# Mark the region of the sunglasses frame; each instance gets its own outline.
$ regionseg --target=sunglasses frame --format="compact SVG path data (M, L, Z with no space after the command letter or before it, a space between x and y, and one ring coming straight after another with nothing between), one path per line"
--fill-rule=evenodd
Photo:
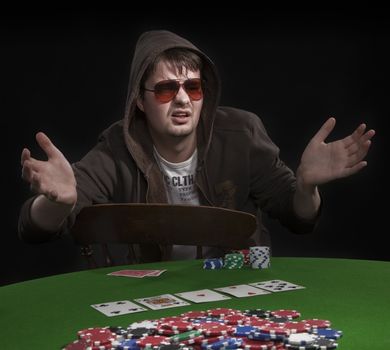
M143 88L143 91L154 92L155 97L159 102L163 103L167 103L171 101L175 98L181 87L183 87L184 90L190 98L192 100L197 101L203 99L203 91L202 86L203 80L200 78L192 78L182 81L179 79L169 79L158 82L154 85L154 89ZM161 86L167 84L171 84L169 83L174 83L176 87L175 92L173 89L172 95L165 98L163 91L159 94L158 90L158 86ZM199 90L195 92L201 96L194 98L192 91L185 85L194 82L199 83ZM170 89L166 90L167 91Z

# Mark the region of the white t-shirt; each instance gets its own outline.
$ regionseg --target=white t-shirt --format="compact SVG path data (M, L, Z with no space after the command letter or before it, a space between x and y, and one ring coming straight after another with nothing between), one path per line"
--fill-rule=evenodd
M184 162L176 163L171 163L165 159L154 149L155 157L164 176L164 182L170 204L178 204L199 205L199 199L195 183L195 179L197 163L197 150L195 150L191 157Z
M195 150L191 157L183 162L177 163L173 163L166 160L157 152L156 148L154 148L154 155L164 176L164 182L168 198L169 204L199 205L199 195L195 183L195 179L197 164L197 150ZM179 260L192 259L196 258L196 246L173 245L171 260ZM203 247L203 256L208 257L219 256L219 250L216 251L215 248L209 247ZM183 228L183 234L185 234L185 228Z

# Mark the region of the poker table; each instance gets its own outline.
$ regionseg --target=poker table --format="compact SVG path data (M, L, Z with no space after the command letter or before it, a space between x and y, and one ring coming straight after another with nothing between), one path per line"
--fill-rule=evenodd
M295 258L273 257L270 268L261 270L249 268L233 269L203 270L203 260L176 261L94 269L42 278L0 287L0 309L1 349L59 349L64 345L77 339L77 331L88 327L117 326L127 327L130 323L180 314L187 311L208 309L218 307L227 307L241 310L259 308L270 310L274 309L294 309L301 313L301 319L317 318L330 320L333 328L343 331L343 337L338 340L339 345L338 349L390 349L390 262L365 260L314 258ZM89 305L111 301L127 300L164 294L258 282L273 279L280 279L304 286L304 289L242 298L233 297L224 301L201 303L161 310L152 310L120 316L108 317L94 309ZM167 269L164 273L157 277L135 278L112 276L106 274L121 269Z

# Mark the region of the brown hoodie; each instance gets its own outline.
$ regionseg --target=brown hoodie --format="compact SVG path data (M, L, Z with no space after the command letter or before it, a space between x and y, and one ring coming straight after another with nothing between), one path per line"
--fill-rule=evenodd
M269 137L259 117L252 113L229 107L218 107L220 92L220 82L214 65L208 57L188 41L168 31L151 31L142 34L137 43L131 69L125 115L123 119L113 124L101 134L95 147L73 166L77 182L78 200L76 207L57 235L40 230L34 226L29 215L32 197L23 204L19 220L19 232L21 239L31 242L43 242L65 234L72 227L77 215L83 207L95 204L108 203L166 203L167 199L162 175L153 155L153 146L143 114L136 106L136 99L139 93L140 82L147 67L163 51L172 48L187 48L197 53L203 60L202 80L205 79L203 108L197 131L198 163L196 182L201 204L238 210L257 215L258 227L248 245L259 244L270 245L270 237L262 224L261 215L262 211L279 220L292 231L298 233L307 233L313 229L316 221L303 221L296 217L293 210L292 201L296 183L294 174L279 158L279 150ZM159 248L148 246L141 249L143 261L152 261L161 259Z

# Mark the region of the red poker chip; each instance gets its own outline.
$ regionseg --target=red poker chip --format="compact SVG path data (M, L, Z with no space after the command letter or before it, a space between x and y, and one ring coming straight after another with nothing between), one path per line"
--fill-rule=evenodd
M210 344L221 341L222 340L226 338L224 335L220 335L220 336L209 337L205 338L202 340L201 345Z
M75 340L75 341L66 345L62 350L84 350L86 349L88 345L87 341L83 339L78 339L80 340Z
M171 321L165 322L160 324L160 327L166 329L178 330L183 332L192 330L196 328L196 326L190 322L181 320L173 320L175 321Z
M307 325L311 327L312 328L327 328L331 327L331 323L329 320L315 319L311 319L302 321L303 322Z
M274 324L273 323L272 321L265 319L251 317L247 324L248 325L255 327L260 327L270 325Z
M262 350L275 349L275 342L273 341L269 341L253 340L245 338L243 340L243 347L244 349L253 350Z
M158 334L167 336L171 336L175 335L180 334L180 331L178 330L166 329L162 328L158 328L157 331Z
M97 345L87 346L86 350L111 350L113 349L113 345L111 344L105 344L101 345Z
M168 323L172 321L188 321L182 316L167 316L169 317L164 317L157 320L157 321L159 324Z
M289 319L293 319L298 318L302 315L297 311L295 310L289 310L279 309L281 310L277 310L271 311L271 315L277 317L285 317Z
M246 316L242 314L235 314L233 315L228 315L223 318L224 322L229 325L240 325L245 324L248 320L248 316Z
M291 333L303 333L308 332L311 328L305 322L301 321L299 322L288 322L284 323L282 327L290 330Z
M202 341L206 338L202 335L198 336L196 336L196 337L181 341L180 344L187 345L198 344L202 344Z
M204 334L208 336L215 336L232 334L234 332L234 328L231 326L224 324L223 324L216 322L211 322L207 323L208 322L204 323L199 326L199 330Z
M224 317L230 315L237 314L241 314L241 312L242 311L229 308L217 308L213 309L207 310L207 314L212 317Z
M78 335L80 339L85 339L88 343L92 343L94 345L102 345L109 344L116 339L116 335L107 328L97 327L95 328L90 328L84 329L78 332Z
M284 335L286 336L290 334L290 330L279 326L267 325L268 326L263 326L259 328L262 333L274 334L279 335Z
M143 348L148 347L156 347L162 344L170 344L169 338L165 336L161 335L155 335L153 336L148 336L140 338L136 343L139 347Z
M203 311L191 311L181 314L182 318L186 320L191 320L204 317L207 316L207 312Z

